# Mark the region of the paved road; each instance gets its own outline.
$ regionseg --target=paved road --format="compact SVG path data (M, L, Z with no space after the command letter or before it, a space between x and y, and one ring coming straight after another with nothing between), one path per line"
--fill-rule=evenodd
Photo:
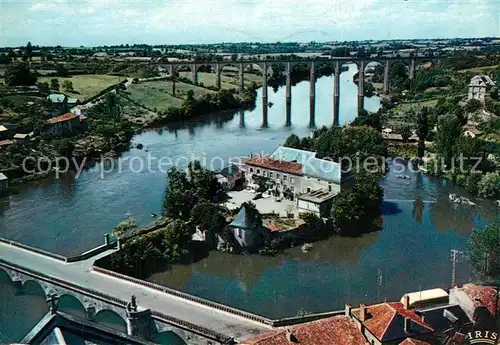
M80 286L96 290L123 300L129 300L131 295L136 295L139 307L148 308L209 329L231 336L240 341L247 339L271 329L269 326L214 309L145 287L95 272L91 268L93 262L98 256L85 261L73 263L66 263L0 242L0 257L5 260L62 280L68 281Z

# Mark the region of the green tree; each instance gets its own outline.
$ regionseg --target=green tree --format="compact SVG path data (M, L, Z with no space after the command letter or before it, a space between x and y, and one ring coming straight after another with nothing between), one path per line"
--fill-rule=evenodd
M50 88L48 83L46 82L40 82L36 84L39 90L42 95L48 95L50 92Z
M297 135L293 134L291 134L286 140L283 146L292 148L301 149L300 140L300 139Z
M68 80L64 80L62 84L63 89L64 89L69 92L73 92L74 90L72 81Z
M58 91L59 91L60 86L59 84L59 80L55 78L54 78L50 80L50 86L51 90Z
M178 246L184 248L188 246L191 242L192 236L195 232L194 226L185 222L181 220L175 220L168 224L164 233L163 243L164 247L168 248L172 248L172 246Z
M56 75L60 77L64 77L68 75L68 69L62 64L56 64L55 68L56 72Z
M32 57L32 53L33 51L31 42L28 42L25 48L23 55L23 59L26 60L30 60L31 62Z
M438 126L435 139L435 143L438 154L443 158L446 165L450 164L454 155L454 148L458 138L462 135L462 127L454 115L449 115L441 118Z
M203 230L207 230L213 233L218 233L227 225L225 215L227 213L227 209L219 205L209 202L201 202L194 207L191 212L191 223Z
M418 146L418 155L420 158L424 156L425 150L425 141L427 138L429 129L428 118L428 112L429 112L427 107L423 107L419 113L418 112L417 121L417 128L416 132L419 139Z
M482 197L489 198L500 198L500 173L496 172L491 172L483 175L478 183L478 195Z
M470 234L468 246L470 259L473 266L480 275L484 278L497 277L500 273L500 218L497 218L482 229L477 228Z
M472 113L481 108L482 107L482 103L478 100L476 99L472 99L468 101L465 106L465 111L468 113Z
M407 124L400 129L400 133L402 137L403 141L404 142L406 143L412 134L410 127Z
M5 80L8 86L30 86L35 84L37 80L37 76L32 72L30 70L28 62L22 62L16 61L8 66L7 67L5 73Z

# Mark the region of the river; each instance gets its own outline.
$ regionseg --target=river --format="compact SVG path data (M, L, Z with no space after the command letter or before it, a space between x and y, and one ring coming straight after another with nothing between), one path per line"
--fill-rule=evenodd
M437 286L448 286L451 281L450 248L465 249L468 234L474 226L480 226L494 215L496 210L488 202L474 207L454 207L446 198L451 191L466 195L463 190L422 174L411 175L412 180L401 180L391 173L382 182L385 192L383 230L356 238L333 237L323 242L315 243L311 252L305 254L297 247L275 257L238 256L214 252L207 258L191 265L177 265L170 271L153 275L149 279L196 295L270 317L292 316L300 310L310 312L341 308L345 302L358 303L400 298L402 293ZM213 168L218 168L231 157L259 152L271 152L292 133L302 136L309 135L309 82L303 81L292 87L292 127L286 127L285 88L269 89L268 100L274 104L268 111L268 128L262 128L261 92L259 88L255 109L233 113L221 113L186 128L150 130L136 136L133 141L144 145L143 150L133 149L123 154L129 163L114 166L107 173L99 163L77 178L71 173L59 179L50 178L19 186L20 193L0 203L0 236L64 255L79 254L103 242L103 232L109 232L129 213L142 225L153 222L152 213L161 213L165 176L154 160L151 169L140 169L139 159L167 157L185 167L189 158L196 157L209 161L219 156ZM14 290L5 277L0 282L0 342L19 341L47 310L41 291L35 291L30 295L14 296ZM353 121L357 112L357 86L351 81L357 67L353 65L341 75L340 102L340 123ZM331 125L333 121L333 77L321 77L316 84L316 126ZM457 265L457 281L471 280L469 265L463 261ZM377 97L365 98L365 108L375 112L381 104ZM80 312L75 304L69 303L68 309ZM110 316L105 321L119 323ZM17 310L13 318L10 310Z

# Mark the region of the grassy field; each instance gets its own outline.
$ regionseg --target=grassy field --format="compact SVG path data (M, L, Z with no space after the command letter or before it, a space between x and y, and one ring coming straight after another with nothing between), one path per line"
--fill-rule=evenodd
M88 98L95 95L104 89L123 80L123 77L112 76L108 75L77 75L69 77L58 78L60 86L60 91L66 93L68 96L78 98L81 100L89 99ZM73 87L76 92L67 92L62 88L62 84L64 80L69 80L73 83ZM50 86L50 81L54 77L42 77L37 80L40 82L48 82Z
M128 87L126 92L132 100L143 105L148 108L152 109L156 108L158 111L162 111L166 110L170 107L180 107L183 103L185 95L189 90L193 90L195 94L195 97L206 93L216 93L205 88L185 83L176 83L176 97L172 95L172 81L161 80L159 81L146 82L138 84L133 84Z
M460 70L457 72L462 73L470 72L475 74L484 73L493 70L499 69L500 67L500 65L492 65L494 66L489 66L479 67L468 69Z
M221 77L221 87L224 89L237 89L238 87L239 77L237 73L232 75L224 74ZM201 83L205 86L216 86L216 77L215 73L198 72L198 82ZM245 86L250 86L254 81L258 85L262 85L262 77L254 74L246 73L244 76L244 80ZM191 72L179 72L181 77L191 78Z

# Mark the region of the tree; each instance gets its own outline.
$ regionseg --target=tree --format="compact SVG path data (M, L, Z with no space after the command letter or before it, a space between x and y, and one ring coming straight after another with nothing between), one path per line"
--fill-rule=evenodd
M60 86L59 84L59 80L55 78L52 78L50 82L50 86L51 90L58 91L59 91Z
M196 232L193 226L181 220L175 220L168 224L164 233L163 244L167 249L175 245L180 247L184 248L192 241L192 235Z
M406 143L412 134L410 127L407 124L400 129L400 133L402 137L403 141L404 142Z
M30 86L35 84L37 80L37 76L32 72L30 70L28 63L24 62L15 61L15 62L8 66L5 72L5 80L8 86Z
M48 83L46 82L39 82L38 84L37 82L37 86L39 90L39 92L43 95L48 95L50 92L50 88Z
M468 101L465 106L465 111L468 113L472 113L481 108L482 107L482 103L478 100L476 99L472 99Z
M25 48L23 55L23 60L31 60L32 58L32 51L33 51L31 42L28 42Z
M482 197L489 198L500 198L500 173L496 172L490 172L492 173L487 173L483 175L478 183L478 195Z
M73 85L72 81L68 80L64 80L62 84L63 89L64 89L69 92L73 92L74 91L73 86Z
M294 134L291 134L286 140L283 146L292 148L301 149L300 140L298 136Z
M224 207L210 202L201 202L194 207L191 212L191 222L202 230L206 230L212 233L219 233L223 229L226 224L226 219L224 215L227 211Z
M68 72L67 68L62 64L57 64L55 67L57 77L58 76L63 77L67 76Z
M458 139L462 133L462 127L456 117L452 115L448 115L440 119L435 139L436 148L439 155L443 158L446 165L450 164L454 155L454 147Z
M429 128L428 119L428 109L427 107L423 107L419 113L417 117L417 128L416 132L419 139L418 146L418 155L421 159L424 155L425 149L425 141L428 135Z
M470 259L475 270L484 278L494 277L500 275L500 218L496 218L482 229L477 228L470 234L468 246Z

